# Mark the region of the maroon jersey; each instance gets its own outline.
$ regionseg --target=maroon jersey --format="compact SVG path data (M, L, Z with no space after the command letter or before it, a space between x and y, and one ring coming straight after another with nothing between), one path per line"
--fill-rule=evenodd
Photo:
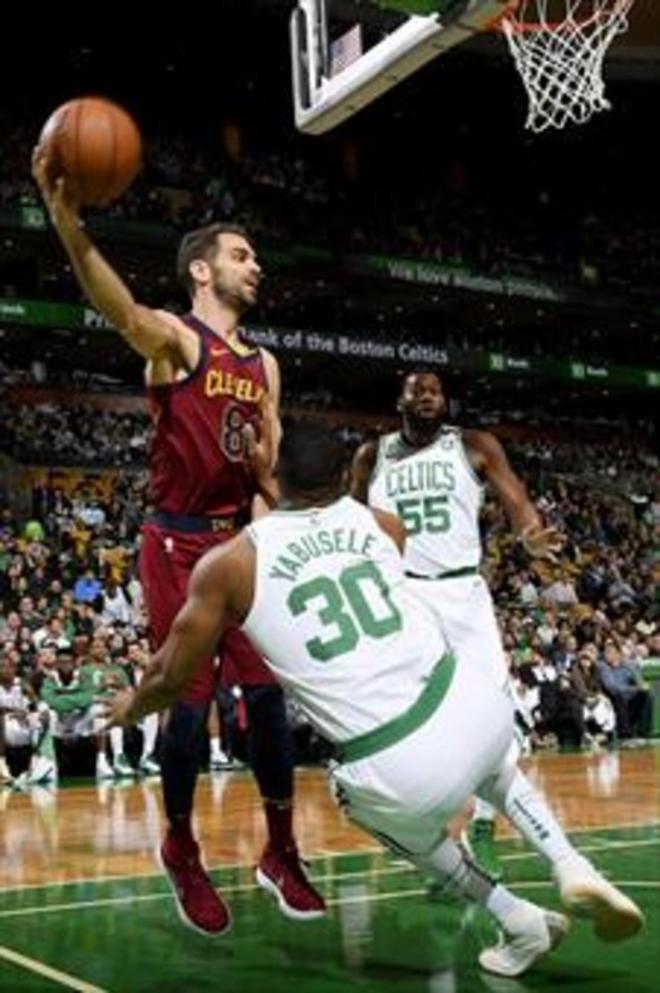
M199 335L201 348L198 365L186 380L169 385L148 387L148 393L155 431L150 452L150 476L152 497L156 511L193 516L231 515L249 510L256 489L253 478L244 459L243 426L256 419L259 400L269 387L261 352L255 349L240 355L202 322L190 315L182 320Z

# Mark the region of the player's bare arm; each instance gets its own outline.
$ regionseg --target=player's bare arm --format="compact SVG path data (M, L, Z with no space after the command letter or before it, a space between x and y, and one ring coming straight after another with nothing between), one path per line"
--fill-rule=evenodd
M193 678L200 660L212 655L226 627L231 623L240 623L249 608L252 598L252 574L254 554L250 540L243 535L208 552L198 563L192 573L187 600L175 619L165 642L152 658L137 689L124 691L115 696L109 708L109 725L126 726L136 723L151 712L164 710L175 702Z
M372 441L365 443L358 448L353 459L351 471L350 493L353 498L366 505L368 501L368 495L369 483L375 467L377 454L377 443Z
M199 346L196 335L174 316L138 304L129 289L85 232L80 215L80 208L66 179L55 175L47 152L38 145L33 152L32 172L48 210L55 229L68 255L78 282L93 306L121 333L128 345L150 362L166 359L176 369L192 370L197 362Z
M275 474L275 468L282 431L280 416L281 376L278 362L269 350L261 349L269 388L268 393L263 396L260 404L259 419L256 430L252 425L247 425L244 434L246 445L246 455L259 489L260 507L264 504L271 509L278 503L279 491Z
M563 538L553 526L546 528L523 483L512 469L502 446L495 436L487 432L467 429L464 434L466 449L473 468L490 482L502 503L515 533L521 540L527 552L532 556L554 560L556 553L560 552L563 544Z
M402 556L404 554L407 535L405 525L399 517L386 511L373 508L371 509L380 528L393 540Z

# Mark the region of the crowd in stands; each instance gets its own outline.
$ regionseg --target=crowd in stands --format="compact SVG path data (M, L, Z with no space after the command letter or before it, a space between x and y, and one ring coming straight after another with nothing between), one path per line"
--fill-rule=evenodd
M556 483L539 493L538 504L546 517L568 537L560 562L555 566L540 560L530 561L513 540L501 507L489 502L485 508L486 568L496 604L505 647L531 743L538 746L558 742L561 746L595 745L649 738L653 725L653 699L644 677L644 665L660 656L660 619L658 539L660 532L660 495L655 472L646 476L647 498L634 503L603 483L600 489L579 482L574 472L573 481Z
M37 778L53 774L53 755L66 762L67 742L82 738L95 746L100 777L158 771L153 751L158 722L143 728L137 746L115 729L109 742L100 733L103 698L111 689L137 681L148 656L147 627L137 569L141 522L150 510L144 462L147 416L51 407L21 410L20 416L2 417L1 450L22 454L27 463L55 450L58 460L112 466L96 483L83 479L74 490L53 486L46 476L33 488L31 512L19 519L5 504L0 520L0 709L5 751L32 751L32 763L23 774ZM533 747L593 745L649 738L653 727L652 698L643 676L647 660L660 658L660 605L658 601L660 513L657 459L641 449L636 456L612 446L586 446L575 441L563 447L536 441L512 446L513 462L532 488L544 516L568 537L558 564L530 560L513 538L501 506L489 499L484 508L485 569L495 597L507 655L520 700L528 740ZM351 449L364 435L341 428ZM0 755L0 771L8 772Z
M517 173L515 195L524 202L524 209L513 210L510 196L502 196L501 181L508 167L486 168L483 161L483 131L494 123L479 120L448 124L455 132L442 148L422 158L394 155L390 164L379 159L378 168L356 147L348 158L362 164L346 169L340 145L326 157L299 143L291 133L231 155L174 130L148 139L145 174L122 199L102 212L106 219L162 224L183 230L216 220L240 220L262 245L315 244L353 253L384 254L470 267L482 273L527 275L536 272L591 285L605 283L657 286L660 269L660 219L651 196L644 197L626 184L625 132L621 133L611 155L581 201L574 198L569 174L551 165L561 151L548 148L549 162L539 169L522 136L511 134L511 169L522 155L531 161ZM40 202L28 174L27 154L38 128L5 121L4 155L0 167L0 207L37 207ZM607 175L620 176L619 199L612 201ZM652 178L637 174L640 187Z
M57 406L49 402L36 405L26 404L15 405L0 398L0 449L22 462L28 461L37 465L85 465L119 467L144 465L150 430L150 420L147 413L128 413L120 415L82 404L70 407Z

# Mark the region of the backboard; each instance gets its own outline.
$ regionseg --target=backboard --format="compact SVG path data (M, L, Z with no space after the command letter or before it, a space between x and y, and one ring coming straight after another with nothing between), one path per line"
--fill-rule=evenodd
M331 21L333 0L297 0L290 27L296 126L305 133L320 134L340 124L434 58L496 24L511 5L511 0L436 0L440 13L408 16L381 40L370 48L364 48L360 22L339 38L332 39Z

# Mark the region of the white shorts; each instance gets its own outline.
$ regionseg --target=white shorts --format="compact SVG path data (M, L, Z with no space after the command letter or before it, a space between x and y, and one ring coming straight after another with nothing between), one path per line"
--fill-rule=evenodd
M29 714L26 721L24 721L12 715L6 715L4 721L4 736L7 747L12 748L19 748L29 746L33 743L33 723L32 719L35 715Z
M500 686L507 685L509 676L491 595L486 582L480 575L470 575L451 579L433 580L409 578L405 582L410 591L429 606L437 616L450 648L459 660L471 665L486 666Z
M41 702L35 711L28 711L24 719L11 715L6 715L4 719L4 733L6 745L10 748L17 748L33 746L38 742L42 732L42 712L49 709Z
M107 720L105 709L101 703L94 703L84 710L77 710L64 715L58 715L51 710L53 721L53 735L58 738L87 737L100 733Z
M431 718L415 731L394 745L364 759L333 767L330 774L336 797L352 820L386 843L408 855L426 855L436 847L449 820L461 809L468 798L500 768L513 740L513 709L509 698L486 672L458 659L453 679L446 695Z

